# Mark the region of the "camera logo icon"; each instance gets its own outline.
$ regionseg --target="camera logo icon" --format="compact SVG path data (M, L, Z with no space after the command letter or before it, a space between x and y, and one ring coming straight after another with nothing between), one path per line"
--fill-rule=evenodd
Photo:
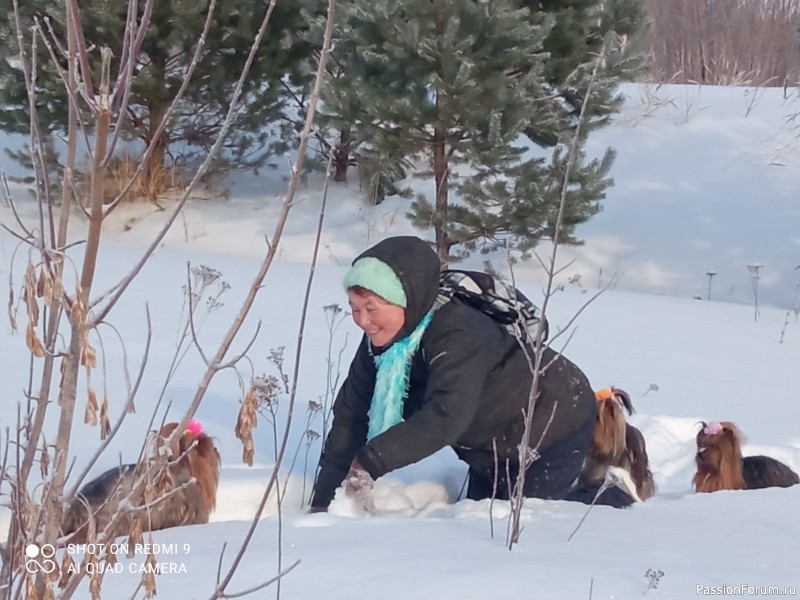
M45 544L41 546L31 543L26 546L25 553L27 557L25 567L27 572L33 574L41 571L48 574L54 572L57 566L54 560L52 560L55 555L55 547L51 544Z

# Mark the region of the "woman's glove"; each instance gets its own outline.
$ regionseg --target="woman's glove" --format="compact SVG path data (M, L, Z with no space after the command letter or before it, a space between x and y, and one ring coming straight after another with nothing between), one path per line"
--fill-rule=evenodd
M370 475L356 458L352 463L343 484L345 493L354 503L357 507L367 514L374 514L376 510L374 500L373 493L374 481Z

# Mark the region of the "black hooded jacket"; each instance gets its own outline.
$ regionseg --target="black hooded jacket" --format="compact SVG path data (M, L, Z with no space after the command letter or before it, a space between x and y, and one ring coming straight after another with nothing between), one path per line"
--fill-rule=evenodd
M518 463L518 446L524 430L523 411L527 406L532 382L531 370L518 341L488 315L455 299L437 309L412 360L408 393L404 406L404 420L367 442L368 416L377 370L372 356L386 348L373 348L364 334L333 407L334 421L324 447L312 502L313 507L327 507L345 476L353 459L357 458L373 478L418 461L449 445L472 467L489 471L493 466L495 445L500 463ZM589 420L594 420L596 408L593 391L584 374L572 362L548 349L543 364L548 365L541 382L541 391L535 407L531 440L542 451L580 429ZM393 342L409 335L436 301L440 268L439 258L426 242L410 235L385 239L356 258L375 257L389 265L399 277L407 296L406 321Z

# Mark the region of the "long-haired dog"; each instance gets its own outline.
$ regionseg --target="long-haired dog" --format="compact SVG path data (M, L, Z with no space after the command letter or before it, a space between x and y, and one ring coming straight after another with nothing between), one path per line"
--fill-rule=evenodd
M696 437L697 449L695 460L697 469L692 481L695 492L713 492L723 490L757 489L771 487L788 487L800 483L797 473L780 461L766 456L753 456L743 457L741 447L745 438L735 424L727 422L702 422L702 426Z
M215 506L221 461L216 447L199 422L190 420L175 446L169 449L169 463L156 480L147 482L144 491L128 500L132 508L121 517L113 533L114 537L130 532L137 517L143 531L152 531L184 525L207 523ZM87 543L90 530L100 533L119 509L121 501L129 495L138 476L147 474L153 461L145 459L140 464L130 464L112 468L82 487L67 509L62 520L62 535L68 535L67 543ZM158 452L163 452L165 441L179 425L173 422L163 425L156 438L155 445Z
M630 415L634 412L629 395L624 390L617 388L604 388L596 392L597 412L594 438L588 454L584 470L584 478L589 482L596 482L604 479L610 467L621 468L629 473L635 485L639 500L646 500L655 494L655 485L649 463L644 437L638 429L626 421L625 411Z

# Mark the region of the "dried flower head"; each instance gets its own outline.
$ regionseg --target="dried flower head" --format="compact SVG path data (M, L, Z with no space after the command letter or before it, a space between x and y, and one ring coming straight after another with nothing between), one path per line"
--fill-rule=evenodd
M274 375L262 375L253 379L250 388L255 395L258 409L269 409L277 406L281 390L279 381Z
M221 272L206 265L193 266L191 271L196 283L196 287L202 287L200 288L208 287L221 278L222 274Z
M343 312L343 309L336 303L332 303L334 304L324 305L323 309L326 313L330 313L333 318Z

